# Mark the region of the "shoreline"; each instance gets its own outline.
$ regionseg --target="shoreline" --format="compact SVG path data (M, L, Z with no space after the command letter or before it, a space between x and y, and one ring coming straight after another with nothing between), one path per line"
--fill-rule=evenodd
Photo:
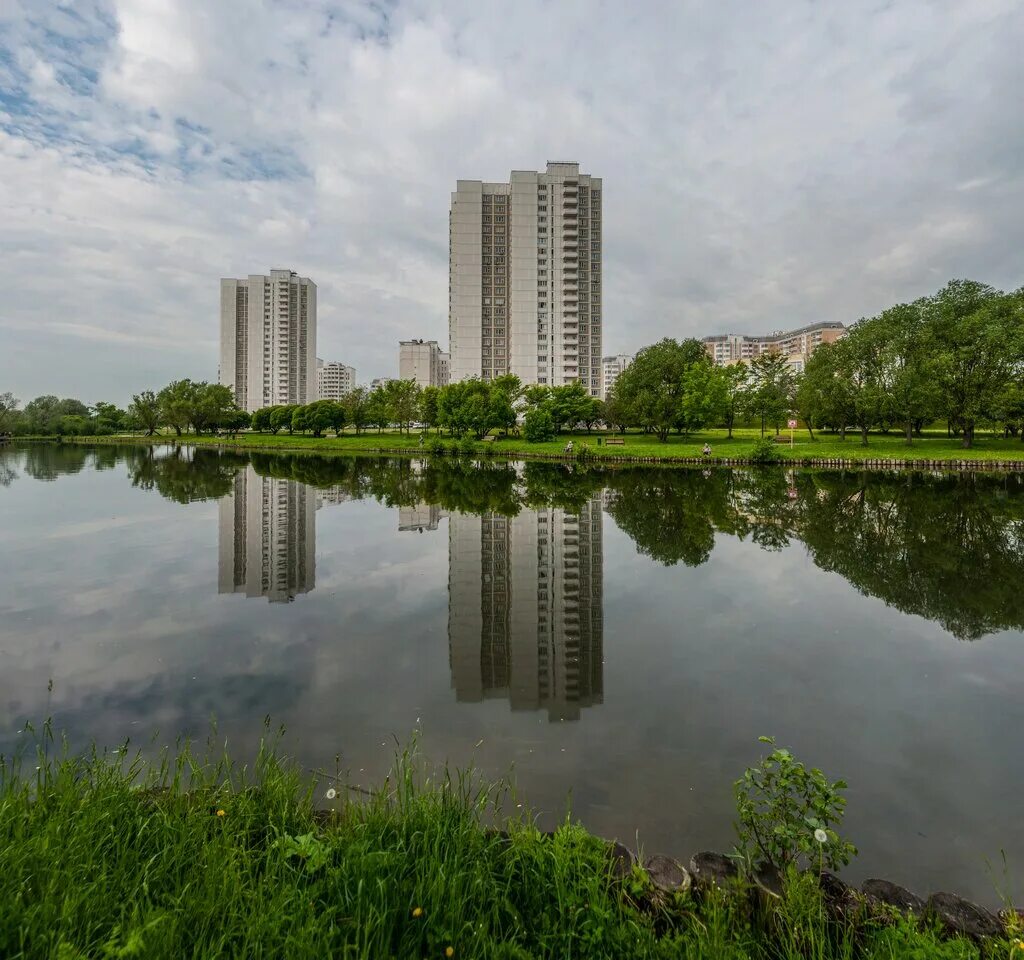
M586 447L585 451L571 454L549 450L533 450L517 447L495 446L495 442L475 441L472 455L452 448L459 442L454 438L443 439L447 449L443 457L456 458L468 456L485 459L522 460L541 460L564 463L634 465L724 467L774 466L810 468L968 472L1024 472L1024 449L1019 458L989 456L988 452L958 457L920 457L912 452L906 457L884 456L846 457L793 455L781 449L777 460L764 462L743 456L660 455L619 453L607 453L605 447ZM201 446L227 450L335 456L401 456L422 459L442 456L416 444L400 445L346 445L349 440L363 441L366 435L322 438L298 437L276 440L271 435L253 443L251 434L242 435L243 440L187 434L182 436L99 436L59 438L14 438L12 444L49 442L87 445L135 444L153 446ZM586 437L574 436L572 440L586 442Z

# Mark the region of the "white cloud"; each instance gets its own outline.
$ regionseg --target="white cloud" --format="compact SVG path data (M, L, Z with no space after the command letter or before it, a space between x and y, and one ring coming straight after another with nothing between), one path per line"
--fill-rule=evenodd
M43 391L118 399L176 376L215 377L218 278L288 265L319 283L321 353L356 365L362 378L394 372L399 337L446 337L448 197L457 178L503 179L509 171L568 157L605 180L606 351L631 350L660 336L772 328L827 317L847 321L930 291L952 276L971 276L1004 287L1020 285L1018 251L1024 238L1024 134L1016 121L1023 78L1024 11L1010 0L975 3L817 6L770 2L742 10L661 1L625 8L526 0L513 6L434 0L385 3L282 0L255 5L235 0L95 0L64 8L53 0L17 0L0 15L0 202L3 218L0 384L26 398Z

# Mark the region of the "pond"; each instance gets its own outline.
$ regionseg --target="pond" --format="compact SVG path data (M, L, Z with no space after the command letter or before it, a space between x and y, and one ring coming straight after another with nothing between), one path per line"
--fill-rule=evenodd
M999 887L1021 896L1024 871L1022 730L1024 723L1024 477L991 475L567 466L563 464L395 460L224 453L206 449L66 445L8 447L0 454L0 752L16 750L24 723L51 717L76 746L130 742L143 749L216 730L240 754L252 750L269 723L286 728L285 748L309 770L342 768L353 785L381 783L396 747L415 735L425 756L493 776L514 775L519 797L550 827L571 810L593 832L684 859L698 849L729 849L732 841L732 783L762 751L757 736L771 734L805 760L850 782L846 831L861 849L848 874L893 879L919 891L952 890L994 905Z

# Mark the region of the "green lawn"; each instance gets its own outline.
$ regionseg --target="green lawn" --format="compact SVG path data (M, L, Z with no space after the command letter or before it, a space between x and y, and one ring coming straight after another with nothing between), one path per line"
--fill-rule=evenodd
M850 433L844 442L832 434L818 434L813 442L805 431L795 431L793 446L778 443L775 449L784 459L909 460L988 460L1024 462L1024 444L1018 439L1005 439L979 434L972 449L964 450L957 439L948 439L942 430L928 430L908 447L900 433L870 434L868 446L861 445L859 435ZM621 456L668 459L700 457L704 442L710 444L713 458L746 458L760 434L756 428L737 428L730 440L724 430L710 430L684 437L672 435L665 444L650 435L627 433L622 446L608 446L597 443L620 435L602 432L565 434L553 441L531 444L521 437L502 438L477 444L478 450L509 455L560 455L571 438L577 454L584 443L594 456ZM430 443L437 437L449 447L459 442L454 438L429 432L424 448L419 447L419 433L409 435L391 431L379 432L372 430L359 435L347 430L341 437L279 434L243 434L235 439L185 435L182 442L235 446L251 449L306 450L324 453L372 452L384 449L407 449L411 452L429 452ZM82 438L87 442L95 439L116 441L123 438ZM159 439L174 439L173 434L165 435Z

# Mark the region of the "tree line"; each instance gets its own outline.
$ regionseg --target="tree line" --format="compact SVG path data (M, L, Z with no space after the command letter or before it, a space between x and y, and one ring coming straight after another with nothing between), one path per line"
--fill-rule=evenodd
M109 435L137 430L152 436L160 428L173 429L179 436L190 430L196 433L235 432L249 425L250 416L237 406L231 387L206 382L183 379L174 381L158 391L147 390L133 396L132 402L123 409L112 403L98 402L90 406L78 399L45 395L35 398L20 409L18 400L9 392L0 394L0 434L62 436Z

